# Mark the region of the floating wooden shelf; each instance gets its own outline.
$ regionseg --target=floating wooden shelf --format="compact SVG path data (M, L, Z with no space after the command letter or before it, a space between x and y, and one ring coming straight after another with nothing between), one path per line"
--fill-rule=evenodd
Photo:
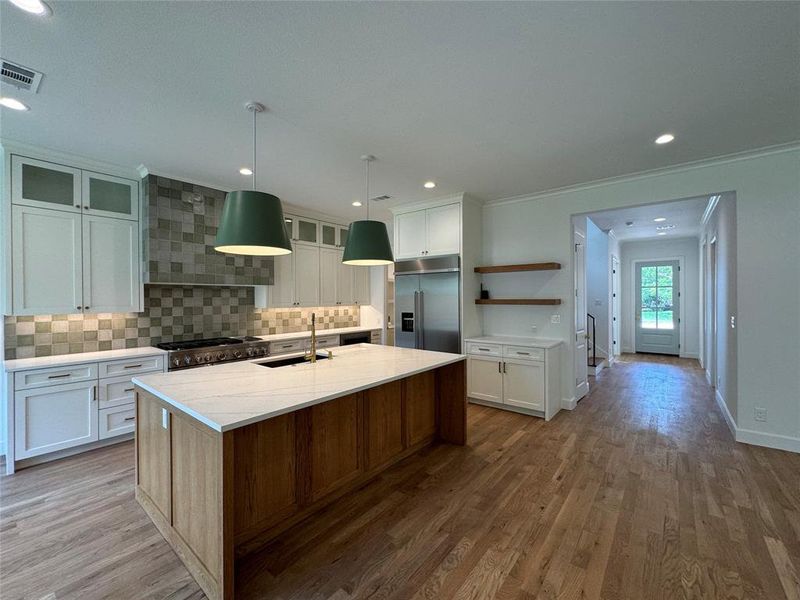
M559 270L561 269L561 264L556 262L545 262L543 263L534 263L510 265L485 266L473 268L475 273L500 273L526 271Z
M561 299L476 299L474 303L481 305L561 305Z

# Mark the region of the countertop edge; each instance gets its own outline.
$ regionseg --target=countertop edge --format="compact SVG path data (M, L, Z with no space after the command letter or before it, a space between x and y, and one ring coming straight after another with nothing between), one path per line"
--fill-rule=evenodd
M47 356L2 360L2 370L7 373L25 370L41 369L88 363L114 361L134 357L140 357L162 355L166 356L167 352L153 346L141 346L143 347L77 353ZM36 361L33 365L28 361Z
M293 412L374 387L395 381L461 361L466 360L467 355L454 354L452 359L447 359L433 366L411 370L405 373L379 379L369 383L346 390L323 396L288 407L279 409L223 426L203 416L181 403L170 398L148 385L141 382L138 377L133 377L132 382L163 401L189 416L206 425L215 431L223 433L272 418Z
M543 338L542 339L528 338L521 336L516 340L516 336L502 335L486 335L467 338L463 341L467 343L471 342L476 343L489 343L505 345L512 345L546 349L552 349L564 343L564 340L559 340Z

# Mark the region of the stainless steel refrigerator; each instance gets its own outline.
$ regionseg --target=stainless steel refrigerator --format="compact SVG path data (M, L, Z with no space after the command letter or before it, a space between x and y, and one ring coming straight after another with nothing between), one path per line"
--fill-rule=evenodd
M456 353L461 353L460 316L460 274L459 255L447 256L395 262L395 346Z

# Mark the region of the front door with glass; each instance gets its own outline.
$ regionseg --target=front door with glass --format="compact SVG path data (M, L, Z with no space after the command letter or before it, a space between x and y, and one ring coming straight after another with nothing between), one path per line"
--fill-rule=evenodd
M654 261L636 263L635 351L640 352L679 355L680 292L679 287L679 261Z

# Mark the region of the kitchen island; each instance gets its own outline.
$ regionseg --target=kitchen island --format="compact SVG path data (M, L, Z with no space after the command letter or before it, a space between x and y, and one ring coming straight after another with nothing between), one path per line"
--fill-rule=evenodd
M333 359L320 358L317 362L272 368L250 361L133 378L136 389L136 498L210 599L233 599L236 559L255 550L336 499L357 488L392 465L436 442L466 444L465 356L454 354L362 344L333 349Z

